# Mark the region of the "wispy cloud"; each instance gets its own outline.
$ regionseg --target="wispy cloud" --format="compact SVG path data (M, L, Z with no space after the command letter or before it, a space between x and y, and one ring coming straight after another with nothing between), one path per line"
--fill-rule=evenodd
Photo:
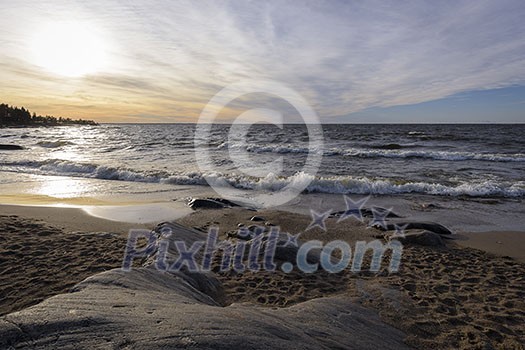
M8 69L13 82L19 77L20 90L35 85L36 80L45 78L47 73L35 71L27 51L27 39L40 23L51 20L74 19L90 21L104 37L109 46L110 64L105 71L67 84L84 96L111 98L99 107L115 113L125 113L126 105L144 109L132 112L148 115L166 116L171 115L197 116L205 103L223 86L244 79L273 79L289 85L304 95L322 116L341 116L372 107L384 107L418 103L442 98L459 92L494 88L525 83L525 4L521 1L406 2L286 1L259 2L255 1L95 1L90 2L52 1L43 2L21 1L13 2L0 25L0 43L6 48L0 55L1 70ZM16 58L25 69L5 67L5 62ZM64 103L62 84L53 98L55 103ZM28 26L17 26L21 13ZM1 90L4 96L14 95L9 91Z

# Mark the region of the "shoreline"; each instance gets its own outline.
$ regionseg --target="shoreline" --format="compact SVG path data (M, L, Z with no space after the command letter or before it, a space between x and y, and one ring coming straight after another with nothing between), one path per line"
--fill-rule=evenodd
M98 232L115 233L127 236L129 229L151 229L156 225L150 224L141 224L103 219L90 215L80 208L67 207L45 206L17 205L9 204L0 204L0 216L16 216L25 219L53 226L65 231L66 233L77 232Z
M186 223L190 226L196 224L195 213L205 213L199 220L214 218L217 211L212 210L194 211L189 208L182 213L168 210L160 215L164 219L145 220L148 222L138 222L134 220L125 220L130 217L127 208L132 208L131 215L138 211L143 211L146 205L117 205L97 207L93 206L85 207L80 206L68 207L45 205L15 204L0 204L0 216L6 216L15 215L24 219L38 221L61 229L67 232L97 232L116 233L126 236L130 229L152 229L162 221L174 221ZM468 232L460 232L455 234L450 243L463 247L476 249L502 257L510 257L521 262L525 262L525 252L521 247L525 247L525 231L491 230L492 231ZM157 203L148 209L144 215L155 212L164 207L164 203ZM226 229L231 231L237 229L230 222ZM284 211L288 216L294 212ZM300 231L298 226L293 229Z

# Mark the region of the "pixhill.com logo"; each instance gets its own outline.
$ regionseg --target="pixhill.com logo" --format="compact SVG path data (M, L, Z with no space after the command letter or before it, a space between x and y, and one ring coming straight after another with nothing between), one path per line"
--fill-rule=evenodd
M397 272L400 266L403 246L396 238L384 243L380 240L364 241L357 241L353 249L349 243L341 240L333 240L326 243L319 240L299 241L299 236L281 232L280 227L274 226L269 228L258 226L250 230L244 227L240 228L236 235L237 239L219 240L219 227L211 227L204 240L180 240L168 225L158 232L143 230L130 230L122 266L122 270L129 271L132 267L134 259L153 257L155 267L160 271L176 272L184 269L193 272L209 272L215 267L222 272L233 270L240 273L247 271L275 271L279 269L286 273L291 273L294 269L306 273L312 273L321 270L331 273L337 273L348 269L352 272L361 272L366 253L372 253L368 271L379 272L387 252L391 252L388 270L392 273ZM366 200L354 201L345 196L347 208L339 218L339 222L351 217L363 221L362 208ZM312 209L312 221L306 231L316 226L326 230L325 221L328 217L327 213L319 214ZM374 210L373 225L381 224L385 216L384 211ZM276 264L276 254L280 257L280 264ZM142 240L148 244L138 244ZM289 260L283 262L282 256Z

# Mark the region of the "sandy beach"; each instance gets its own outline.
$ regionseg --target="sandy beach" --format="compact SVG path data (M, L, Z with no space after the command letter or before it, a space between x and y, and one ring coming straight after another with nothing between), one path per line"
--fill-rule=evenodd
M262 271L238 273L234 271L216 272L215 276L221 284L220 304L226 308L242 303L270 308L287 308L320 298L341 297L375 312L383 322L403 332L403 342L411 348L468 349L481 348L522 349L525 337L525 264L521 250L516 248L525 246L525 234L521 232L464 233L452 240L445 240L445 246L429 247L413 244L405 244L399 273L389 273L384 263L379 273L342 271L336 274L320 271L311 275L294 269L291 273ZM121 267L127 233L130 228L143 228L152 229L154 225L139 225L105 220L89 216L80 209L2 205L0 209L0 257L0 283L2 294L0 313L4 315L32 306L51 296L68 292L74 285L95 274ZM367 227L358 221L350 219L339 225L336 218L327 219L327 232L316 228L304 232L311 220L309 216L273 210L253 211L240 208L213 210L198 210L176 222L197 232L205 233L210 226L220 226L220 239L225 239L238 230L239 224L250 225L255 223L249 219L256 214L264 220L263 225L279 225L282 232L302 232L300 239L306 241L314 239L327 242L337 239L344 240L352 246L359 240L371 240L384 234L380 230Z
M144 228L143 225L122 223L100 219L87 215L81 209L64 208L19 206L2 205L0 212L0 258L0 286L2 297L0 303L0 313L5 314L33 305L53 295L66 292L77 283L94 274L117 267L121 264L122 254L126 239L127 231L131 228Z

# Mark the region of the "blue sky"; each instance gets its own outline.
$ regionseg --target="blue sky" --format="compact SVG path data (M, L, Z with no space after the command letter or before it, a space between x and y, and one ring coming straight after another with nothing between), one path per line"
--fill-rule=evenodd
M223 87L246 79L278 81L300 93L326 122L525 122L525 1L163 1L22 1L3 1L0 25L0 69L3 79L0 92L7 103L26 106L40 113L91 117L100 121L145 122L195 122L203 107ZM254 94L253 99L227 108L222 117L229 121L243 109L264 99Z
M459 93L448 97L417 104L380 108L371 108L342 117L328 118L325 122L335 123L343 121L349 123L418 123L422 121L436 123L525 123L525 86L511 86L513 87Z

